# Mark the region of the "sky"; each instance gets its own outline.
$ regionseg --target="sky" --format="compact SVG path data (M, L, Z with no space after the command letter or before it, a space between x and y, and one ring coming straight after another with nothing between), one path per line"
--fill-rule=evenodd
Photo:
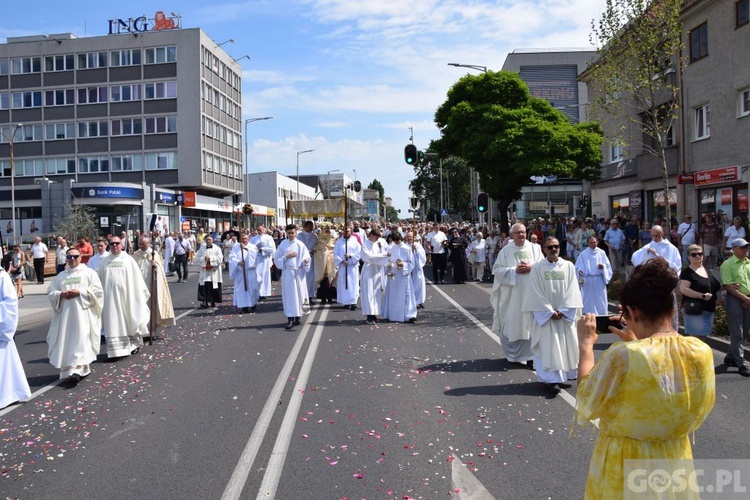
M411 126L415 145L423 150L440 134L434 123L434 112L445 101L448 90L462 76L471 70L447 66L451 63L479 65L499 71L507 55L515 50L590 49L591 20L599 17L605 0L292 0L213 2L190 0L147 2L136 0L125 2L34 0L32 12L24 2L6 2L0 22L0 40L13 36L71 32L80 37L107 35L109 19L145 16L152 18L155 11L180 13L183 28L200 27L218 43L234 40L221 46L235 59L243 58L243 119L270 116L274 119L248 124L249 172L275 171L295 177L297 152L314 148L313 152L300 155L300 175L340 171L366 185L377 178L403 217L408 217L410 191L407 187L415 172L404 161L404 148L410 139Z

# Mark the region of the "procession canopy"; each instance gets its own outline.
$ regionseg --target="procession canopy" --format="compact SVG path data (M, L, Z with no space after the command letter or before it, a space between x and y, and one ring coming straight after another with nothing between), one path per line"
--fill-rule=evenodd
M310 218L316 216L331 217L344 217L344 198L338 198L336 199L314 200L307 200L287 201L287 212L290 217Z

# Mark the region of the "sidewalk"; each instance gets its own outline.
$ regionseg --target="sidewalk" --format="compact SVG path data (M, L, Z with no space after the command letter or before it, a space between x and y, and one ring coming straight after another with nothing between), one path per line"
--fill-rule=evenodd
M27 328L36 324L49 321L52 317L53 313L47 294L47 289L53 277L47 277L43 285L38 284L34 281L23 281L23 289L24 297L18 299L19 303L19 318L18 329Z

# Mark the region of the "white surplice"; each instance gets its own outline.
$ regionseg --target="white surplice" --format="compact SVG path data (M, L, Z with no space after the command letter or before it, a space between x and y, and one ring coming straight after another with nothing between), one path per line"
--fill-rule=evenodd
M261 280L260 289L260 297L270 297L272 293L271 278L271 270L276 250L276 246L272 237L268 234L256 235L250 239L250 243L254 244L258 248L259 252L256 264L256 272Z
M209 248L204 243L196 254L194 259L200 266L199 277L198 284L216 288L223 282L222 272L223 254L222 248L218 245L214 244ZM206 269L206 263L210 263L212 269Z
M309 271L307 271L306 280L308 291L308 295L310 298L314 298L316 289L315 276L315 261L313 251L318 239L317 235L313 232L299 231L295 237L306 246L311 256L311 263Z
M142 337L148 335L148 328L150 317L149 300L150 294L141 274L140 268L132 257L123 251L117 255L111 254L101 262L98 273L104 292L102 311L102 322L107 342L107 351L108 357L118 357L130 355L132 351L142 345Z
M583 314L590 313L598 315L609 315L608 309L607 286L613 275L611 264L607 256L606 252L598 248L591 249L588 246L579 256L575 263L576 275L580 285L583 303ZM600 263L604 268L599 268Z
M83 377L90 374L90 364L95 361L100 351L100 339L103 296L103 288L97 272L89 268L84 264L80 264L74 268L69 267L54 278L47 290L47 294L53 309L53 315L47 335L48 353L50 364L61 370L60 378L64 379L76 374ZM69 290L78 290L79 296L69 299L63 298L61 293Z
M662 257L666 259L672 269L679 274L682 268L682 258L677 247L663 238L660 242L651 241L633 254L631 258L633 265L637 266L653 258ZM657 255L652 254L648 249L653 249Z
M395 244L390 246L390 254L389 263L386 267L387 282L383 304L383 317L393 322L404 322L417 317L417 305L413 291L411 274L414 267L414 258L411 246L405 243ZM402 267L398 267L397 263L400 259Z
M529 274L516 274L516 268L522 261L532 265L542 260L541 247L526 240L523 246L519 247L512 240L500 250L493 267L494 282L490 300L494 311L492 329L500 338L502 347L507 360L513 362L519 362L532 360L530 327L532 320L531 314L521 310L522 302L529 281Z
M169 261L173 258L174 252L175 242L174 238L170 235L166 235L164 242L164 255L162 265L165 274L171 274L169 267Z
M533 266L529 276L529 283L524 296L522 310L534 314L531 329L531 344L538 381L548 383L561 383L576 377L579 356L576 320L580 318L583 305L574 265L568 261L561 259L554 262L544 259ZM560 312L564 317L557 320L551 319L555 311Z
M424 304L426 297L426 282L423 269L426 263L426 253L423 246L419 242L412 245L414 260L414 267L412 273L412 287L414 291L415 301L417 305Z
M151 290L152 276L152 255L156 264L154 271L156 274L156 319L158 327L174 326L175 322L175 316L173 304L167 278L163 266L163 260L157 251L154 255L153 247L149 247L146 252L140 249L133 253L133 257L140 269L145 283L151 294L155 292Z
M276 250L274 257L274 262L277 268L282 270L281 279L281 291L284 313L287 318L294 318L299 317L309 312L309 299L307 293L306 274L309 269L311 258L306 246L295 238L294 240L284 239ZM295 252L296 256L286 257L290 252Z
M359 262L361 254L361 246L357 240L352 236L347 239L342 236L337 239L334 248L334 265L338 272L336 284L337 288L337 303L344 305L355 305L359 297ZM347 264L342 264L345 260Z
M258 248L253 244L242 245L242 243L236 243L232 249L229 256L229 276L234 280L233 306L241 308L257 306L259 298L260 284L258 275L256 271L258 253ZM244 261L244 265L239 264Z
M362 246L361 257L364 263L361 272L361 302L362 314L366 316L378 316L381 314L383 302L383 295L386 285L384 271L384 267L388 262L388 246L384 239L380 238L375 243L366 238Z
M16 291L11 278L5 270L0 268L0 409L13 403L30 397L31 393L30 389L17 348L14 341L14 337L18 322L18 300Z

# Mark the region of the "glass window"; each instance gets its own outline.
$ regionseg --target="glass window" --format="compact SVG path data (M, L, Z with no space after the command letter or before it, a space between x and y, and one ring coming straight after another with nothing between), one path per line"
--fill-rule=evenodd
M710 108L708 104L703 105L694 109L694 140L704 139L710 137Z
M738 116L747 116L750 112L750 87L739 91L738 102Z
M741 0L736 3L736 26L739 27L746 25L750 22L748 9L749 5L749 0Z
M6 59L0 59L0 75L7 75L8 73L8 60Z
M708 50L707 23L704 23L690 31L689 35L690 39L690 61L693 62L698 60L708 55Z

